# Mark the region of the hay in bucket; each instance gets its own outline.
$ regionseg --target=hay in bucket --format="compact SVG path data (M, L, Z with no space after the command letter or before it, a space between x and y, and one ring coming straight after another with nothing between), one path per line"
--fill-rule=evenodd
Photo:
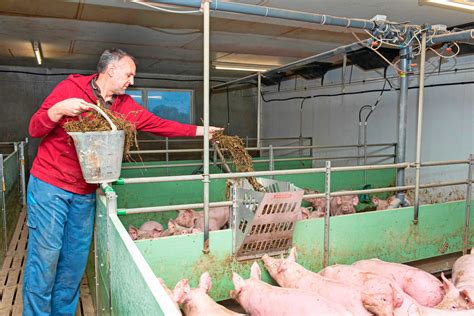
M112 129L110 125L104 117L95 111L92 110L84 115L79 116L78 120L69 120L64 125L65 132L88 132L111 131ZM109 110L102 106L98 102L97 106L101 108L110 118L116 126L118 130L124 130L125 134L124 157L129 161L133 161L133 160L129 153L133 145L138 149L137 132L134 124L127 120L123 114L117 113Z

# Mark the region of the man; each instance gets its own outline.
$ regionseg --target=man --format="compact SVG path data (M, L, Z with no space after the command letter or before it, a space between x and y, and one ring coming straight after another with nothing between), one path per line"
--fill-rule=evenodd
M32 137L42 138L37 155L33 163L28 189L28 215L27 224L29 229L27 261L25 267L23 289L23 315L74 315L79 297L79 285L85 269L93 230L95 207L95 192L97 185L88 184L84 180L73 143L63 128L64 122L75 118L90 110L89 105L99 102L112 111L124 114L126 119L134 123L137 129L168 137L187 136L202 136L204 131L202 126L189 125L159 118L138 105L131 97L125 94L126 89L133 84L136 68L133 57L118 49L105 50L101 56L97 66L98 74L89 76L71 75L65 80L59 83L30 120L29 132ZM221 128L209 127L210 136Z

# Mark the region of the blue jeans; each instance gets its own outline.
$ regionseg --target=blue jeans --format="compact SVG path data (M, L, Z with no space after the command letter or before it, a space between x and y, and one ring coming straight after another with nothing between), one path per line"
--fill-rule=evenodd
M31 176L28 186L27 199L27 224L29 228L27 259L24 273L23 292L23 315L75 315L79 296L80 283L85 270L93 231L95 208L95 193L89 194L75 194L58 188Z

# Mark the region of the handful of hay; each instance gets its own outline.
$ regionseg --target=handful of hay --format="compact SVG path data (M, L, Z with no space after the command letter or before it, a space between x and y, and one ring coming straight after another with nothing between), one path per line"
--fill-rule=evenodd
M107 131L111 131L111 126L104 117L92 109L90 112L80 116L78 120L73 120L67 121L64 125L65 132L84 132ZM136 138L137 132L134 124L127 120L125 118L122 114L113 112L98 104L97 104L109 117L116 126L118 130L124 130L125 134L124 155L127 160L132 161L130 154L129 156L130 149L134 144L138 149L138 143Z
M235 167L238 172L250 172L254 171L253 166L252 157L248 153L245 148L242 140L238 136L234 136L224 135L224 131L219 131L214 133L212 141L216 143L225 153L229 153ZM253 177L247 177L247 179L254 189L255 190L261 192L265 192L264 187ZM227 190L226 195L229 196L228 191L230 187L229 181L227 181Z

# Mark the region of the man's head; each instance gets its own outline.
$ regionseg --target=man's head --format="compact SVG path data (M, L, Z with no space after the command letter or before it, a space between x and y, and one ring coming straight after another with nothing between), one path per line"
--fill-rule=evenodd
M97 68L100 77L101 77L106 81L110 91L114 94L119 95L124 94L129 85L133 85L134 81L134 77L136 74L136 66L133 57L122 50L113 48L105 50L100 57Z

